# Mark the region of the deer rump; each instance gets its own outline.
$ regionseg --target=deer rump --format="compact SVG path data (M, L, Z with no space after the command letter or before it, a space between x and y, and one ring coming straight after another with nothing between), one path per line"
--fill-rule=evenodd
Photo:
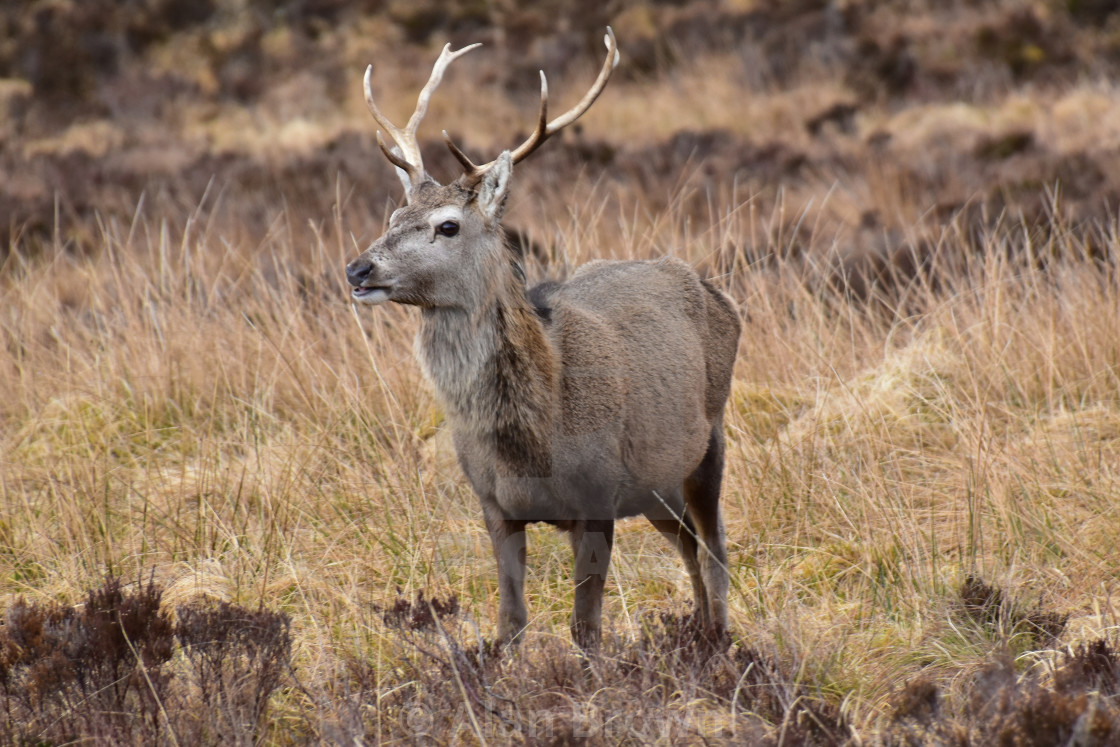
M509 414L510 426L484 436L469 428L455 429L453 438L461 466L476 493L505 519L549 523L565 529L580 520L610 520L643 514L655 518L680 518L685 511L681 491L684 480L698 468L722 426L722 412L729 393L739 331L738 317L728 298L678 259L643 261L594 261L580 267L567 283L546 282L527 292L535 316L543 322L545 337L559 370L551 372L551 411L545 419L519 411L523 401L515 379L524 372L509 370L499 348L492 359L486 378L511 385L494 387L496 400L482 405ZM506 324L530 323L512 314Z

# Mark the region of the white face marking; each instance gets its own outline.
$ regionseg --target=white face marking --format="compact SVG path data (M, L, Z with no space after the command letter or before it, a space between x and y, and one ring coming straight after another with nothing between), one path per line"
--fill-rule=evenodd
M461 209L452 205L438 208L429 213L427 217L430 227L429 234L429 240L434 243L440 235L439 226L450 221L458 225L462 225L463 214Z
M462 211L458 206L445 206L432 211L428 217L429 224L434 228L449 220L461 223L463 218Z
M351 297L355 302L370 305L377 305L389 300L389 288L378 287L380 288L356 288L352 290Z

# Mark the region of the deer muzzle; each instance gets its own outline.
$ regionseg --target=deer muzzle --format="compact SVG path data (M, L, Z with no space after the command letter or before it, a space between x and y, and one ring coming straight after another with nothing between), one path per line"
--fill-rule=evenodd
M380 278L375 263L363 256L356 259L348 264L346 270L347 280L352 287L351 294L352 299L357 302L372 305L383 303L389 299L393 289L393 283Z

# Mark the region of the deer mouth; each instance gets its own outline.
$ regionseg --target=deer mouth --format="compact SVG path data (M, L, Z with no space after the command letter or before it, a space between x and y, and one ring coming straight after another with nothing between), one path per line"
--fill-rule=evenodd
M374 305L382 303L388 300L392 290L392 286L372 286L370 287L360 286L352 289L351 294L353 300L365 304Z

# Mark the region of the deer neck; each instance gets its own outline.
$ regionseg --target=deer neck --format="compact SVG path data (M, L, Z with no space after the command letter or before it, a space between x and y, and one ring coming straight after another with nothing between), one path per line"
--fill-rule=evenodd
M554 355L543 326L513 273L475 309L424 309L416 349L426 373L448 413L449 420L458 437L465 436L490 449L508 469L523 475L546 476L549 472L548 438L552 429L555 376Z

